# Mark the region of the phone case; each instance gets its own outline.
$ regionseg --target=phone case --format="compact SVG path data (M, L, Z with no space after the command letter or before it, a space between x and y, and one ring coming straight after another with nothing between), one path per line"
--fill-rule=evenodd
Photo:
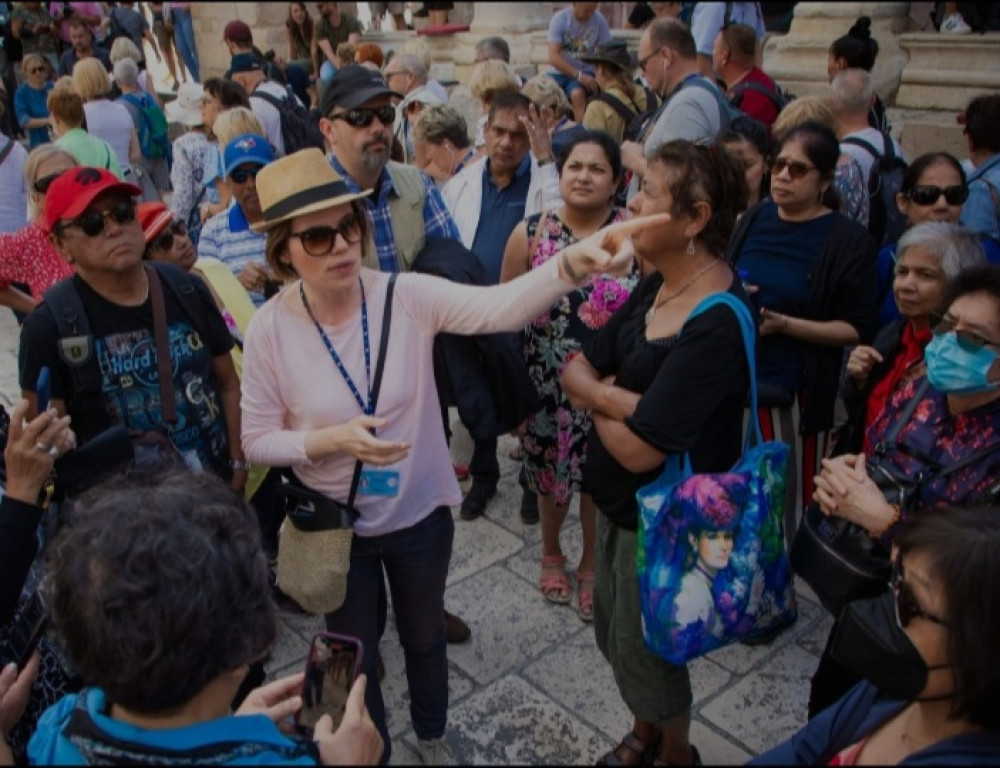
M306 662L302 691L303 706L295 716L296 727L304 735L311 735L312 729L323 714L331 714L334 729L339 726L343 713L343 704L346 700L350 690L361 671L363 656L363 645L358 638L327 632L319 632L312 637ZM338 702L339 712L329 711L329 706L321 708L321 704L332 699ZM337 645L337 652L322 658L324 650ZM350 649L350 654L342 652Z

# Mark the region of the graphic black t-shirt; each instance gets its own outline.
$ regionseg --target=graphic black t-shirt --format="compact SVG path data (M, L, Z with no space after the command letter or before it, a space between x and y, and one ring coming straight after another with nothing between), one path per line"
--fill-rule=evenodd
M86 311L94 341L93 353L100 368L100 392L74 397L72 372L58 354L58 327L49 309L41 305L25 320L20 339L19 369L21 389L34 391L41 366L51 368L51 398L65 401L78 439L83 444L111 426L122 424L135 433L163 428L151 299L136 307L116 305L97 294L77 275L73 279ZM168 430L171 440L191 469L229 476L226 424L221 401L212 381L212 358L229 353L234 343L207 287L197 277L190 277L196 289L187 299L205 304L200 311L186 311L179 296L162 279L174 384L177 424ZM207 327L199 331L191 318L204 317Z
M662 339L646 340L644 317L663 281L659 274L652 274L639 283L624 306L584 346L583 353L601 377L616 375L616 385L642 395L634 414L624 422L641 439L666 454L689 453L694 472L725 472L732 468L741 452L743 410L749 388L749 376L739 323L731 308L717 305L690 321L679 335ZM638 475L623 467L605 447L593 426L589 438L584 482L599 510L619 527L637 530L636 490L658 478L662 466ZM739 282L734 278L728 292L747 301Z

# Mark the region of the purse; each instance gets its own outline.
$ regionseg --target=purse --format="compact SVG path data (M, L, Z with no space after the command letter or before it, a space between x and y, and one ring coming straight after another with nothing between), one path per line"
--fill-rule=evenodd
M276 489L276 502L287 517L279 536L276 576L277 587L309 613L326 614L338 610L345 600L355 522L359 516L354 506L362 472L362 463L359 459L355 464L347 502L344 504L306 486L293 476ZM397 275L393 273L388 280L379 349L372 386L371 409L374 414L383 375L391 321L393 292Z
M891 576L890 550L882 541L873 539L866 529L839 517L825 515L817 503L813 503L806 509L792 545L790 556L793 570L809 584L825 608L837 617L848 602L876 597L887 589ZM993 444L951 465L941 465L921 456L929 466L927 471L911 474L896 466L887 458L890 447L906 448L898 445L898 434L911 419L931 384L925 379L883 441L876 446L866 463L868 474L882 492L888 503L898 505L904 517L911 512L925 483L942 478L979 461L987 455L1000 449L1000 445Z
M729 473L693 473L688 454L668 456L663 473L654 482L637 490L639 513L637 565L645 645L675 666L726 645L788 625L797 619L793 579L784 544L783 524L789 449L785 442L763 441L758 420L754 349L755 327L750 313L741 300L725 292L707 297L693 311L687 321L719 303L729 306L739 318L751 381L750 409L742 456Z

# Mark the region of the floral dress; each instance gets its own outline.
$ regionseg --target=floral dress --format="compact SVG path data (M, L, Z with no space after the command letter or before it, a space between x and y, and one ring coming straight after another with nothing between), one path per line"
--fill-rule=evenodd
M521 439L528 486L537 494L552 495L557 506L567 504L573 493L579 491L591 421L586 411L573 409L560 386L560 378L568 360L580 350L587 339L605 324L624 303L640 278L638 267L634 265L629 275L618 278L597 275L585 286L568 294L555 303L548 312L537 317L524 331L524 351L529 373L542 401L542 408L527 420L527 434ZM553 213L548 213L531 260L531 268L539 267L577 239L563 222ZM544 213L527 217L527 235L530 249ZM604 226L623 219L623 211L615 208Z

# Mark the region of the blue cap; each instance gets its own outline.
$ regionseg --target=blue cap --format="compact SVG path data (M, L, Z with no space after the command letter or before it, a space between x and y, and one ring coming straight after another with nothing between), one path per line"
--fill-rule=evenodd
M223 161L225 172L227 176L236 168L245 164L252 163L263 166L275 161L275 157L269 142L263 137L256 134L244 134L232 140L225 148L223 154Z

